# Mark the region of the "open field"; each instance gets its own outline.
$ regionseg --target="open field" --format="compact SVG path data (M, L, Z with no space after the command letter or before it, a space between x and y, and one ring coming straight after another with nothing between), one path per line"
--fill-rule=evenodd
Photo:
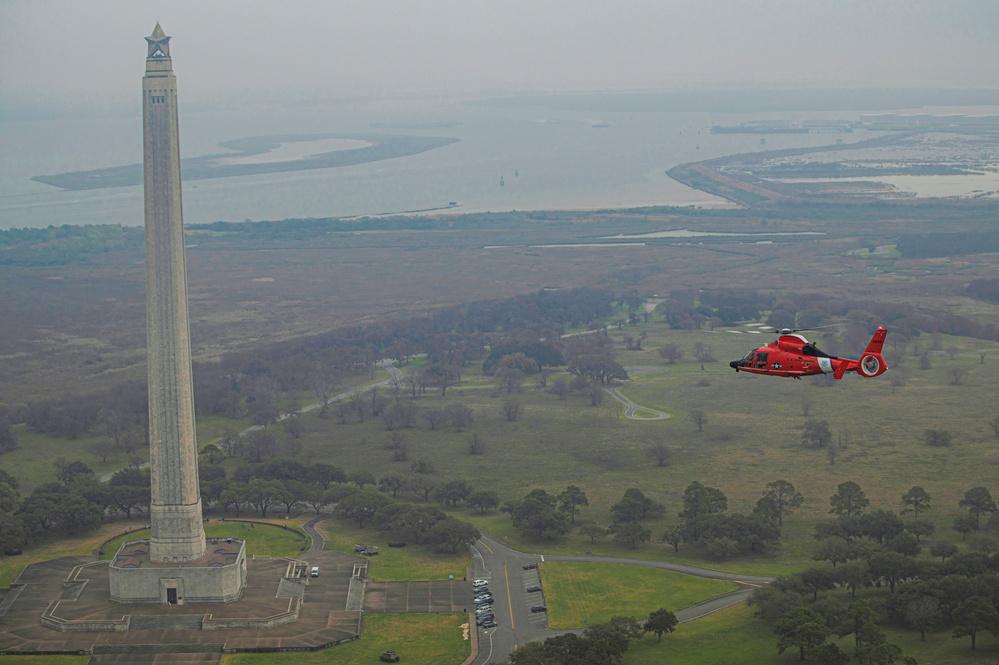
M424 614L410 615L366 614L363 621L361 639L318 652L269 653L225 655L222 661L224 665L296 665L300 663L327 663L341 665L365 665L379 662L378 658L383 651L394 650L399 654L401 662L417 665L460 665L471 650L465 634L467 627L467 614Z
M594 563L547 562L540 564L549 618L549 626L554 629L578 629L606 622L615 616L644 616L659 608L676 611L704 600L736 590L736 585L728 582L699 578L661 570L622 565Z

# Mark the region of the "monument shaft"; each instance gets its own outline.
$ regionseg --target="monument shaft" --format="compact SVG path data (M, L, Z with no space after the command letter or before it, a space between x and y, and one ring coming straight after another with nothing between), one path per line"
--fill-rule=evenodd
M195 430L185 254L183 230L176 80L169 55L168 36L158 42L151 40L143 84L147 339L151 481L152 485L150 557L153 561L172 562L197 560L204 556L206 548L200 494Z

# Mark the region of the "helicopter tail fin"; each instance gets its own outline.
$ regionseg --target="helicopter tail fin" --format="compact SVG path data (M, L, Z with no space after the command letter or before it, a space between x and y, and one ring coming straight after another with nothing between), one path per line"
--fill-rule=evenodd
M888 332L883 326L879 326L857 363L857 372L868 379L880 375L889 368L882 354L885 340Z

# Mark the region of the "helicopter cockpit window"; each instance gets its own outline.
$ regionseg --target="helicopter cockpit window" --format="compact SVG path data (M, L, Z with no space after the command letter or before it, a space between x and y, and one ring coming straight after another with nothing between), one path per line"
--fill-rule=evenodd
M761 365L765 365L768 359L768 353L757 353L755 360L756 364Z
M817 348L814 344L810 343L805 343L802 348L802 354L807 356L818 357L832 357L826 353Z

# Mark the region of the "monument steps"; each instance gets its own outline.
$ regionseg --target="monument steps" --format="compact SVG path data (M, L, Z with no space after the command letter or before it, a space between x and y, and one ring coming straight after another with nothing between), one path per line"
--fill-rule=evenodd
M205 616L201 614L185 614L183 615L132 615L129 625L129 631L144 630L164 631L183 630L201 630Z

